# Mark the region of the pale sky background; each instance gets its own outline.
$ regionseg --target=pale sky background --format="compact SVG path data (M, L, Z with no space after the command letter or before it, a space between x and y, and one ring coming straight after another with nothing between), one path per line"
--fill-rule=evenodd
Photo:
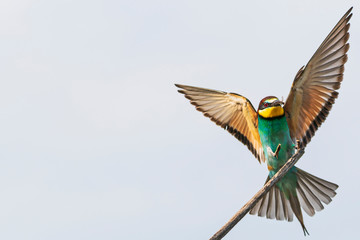
M299 68L306 63L335 24L350 7L354 6L351 22L349 59L339 97L327 120L317 132L297 166L322 178L339 184L338 194L332 203L313 217L303 216L310 236L305 239L355 239L359 231L360 196L358 180L360 164L358 151L360 127L359 95L360 83L360 1L303 0L299 1L278 0L248 1L171 1L160 0L104 1L79 0L65 1L23 0L2 0L0 4L0 82L0 239L12 240L113 239L208 239L240 209L261 187L267 176L266 165L260 165L247 148L225 131L204 117L181 95L177 93L174 83L186 84L239 93L250 99L255 107L264 96L275 95L286 99L293 79ZM304 239L302 229L296 219L291 223L247 215L224 239Z

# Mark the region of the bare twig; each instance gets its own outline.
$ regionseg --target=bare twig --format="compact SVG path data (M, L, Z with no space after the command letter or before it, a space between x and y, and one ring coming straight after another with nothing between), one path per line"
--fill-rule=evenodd
M302 148L295 153L283 166L250 200L224 225L221 229L210 238L210 240L220 240L247 214L256 204L271 188L275 184L289 171L302 156L304 153L304 149Z

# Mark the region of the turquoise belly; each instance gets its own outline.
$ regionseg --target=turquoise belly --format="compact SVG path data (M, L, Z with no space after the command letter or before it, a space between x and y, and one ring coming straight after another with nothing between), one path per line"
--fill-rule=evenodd
M268 165L276 171L280 169L283 164L294 154L295 150L295 146L291 139L289 130L285 116L274 118L269 119L263 118L259 115L258 121L258 125L259 133L266 160ZM280 150L277 158L270 153L275 152L277 147L281 143L281 150Z
M260 137L266 160L268 165L269 173L269 178L273 177L275 174L286 162L295 152L295 145L291 139L289 130L285 116L276 118L266 119L259 116L258 121L258 125L259 133ZM292 195L296 195L295 189L297 184L296 169L294 166L276 185L284 192L287 199L291 191ZM273 156L272 152L275 153L276 149L279 144L281 144L281 148L278 154L278 157Z

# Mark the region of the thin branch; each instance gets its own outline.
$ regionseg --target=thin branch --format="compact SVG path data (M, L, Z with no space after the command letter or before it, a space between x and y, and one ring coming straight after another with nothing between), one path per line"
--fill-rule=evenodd
M247 214L256 204L271 188L275 184L289 171L302 156L304 153L304 149L302 148L295 153L283 166L250 200L224 225L221 229L210 238L210 240L220 240Z

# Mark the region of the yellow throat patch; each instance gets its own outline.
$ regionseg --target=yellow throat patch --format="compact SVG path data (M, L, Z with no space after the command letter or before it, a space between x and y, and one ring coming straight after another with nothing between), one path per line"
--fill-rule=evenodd
M262 110L259 110L259 115L263 117L264 118L272 118L282 116L284 114L284 110L283 107L279 106L275 106L273 107L269 107Z

